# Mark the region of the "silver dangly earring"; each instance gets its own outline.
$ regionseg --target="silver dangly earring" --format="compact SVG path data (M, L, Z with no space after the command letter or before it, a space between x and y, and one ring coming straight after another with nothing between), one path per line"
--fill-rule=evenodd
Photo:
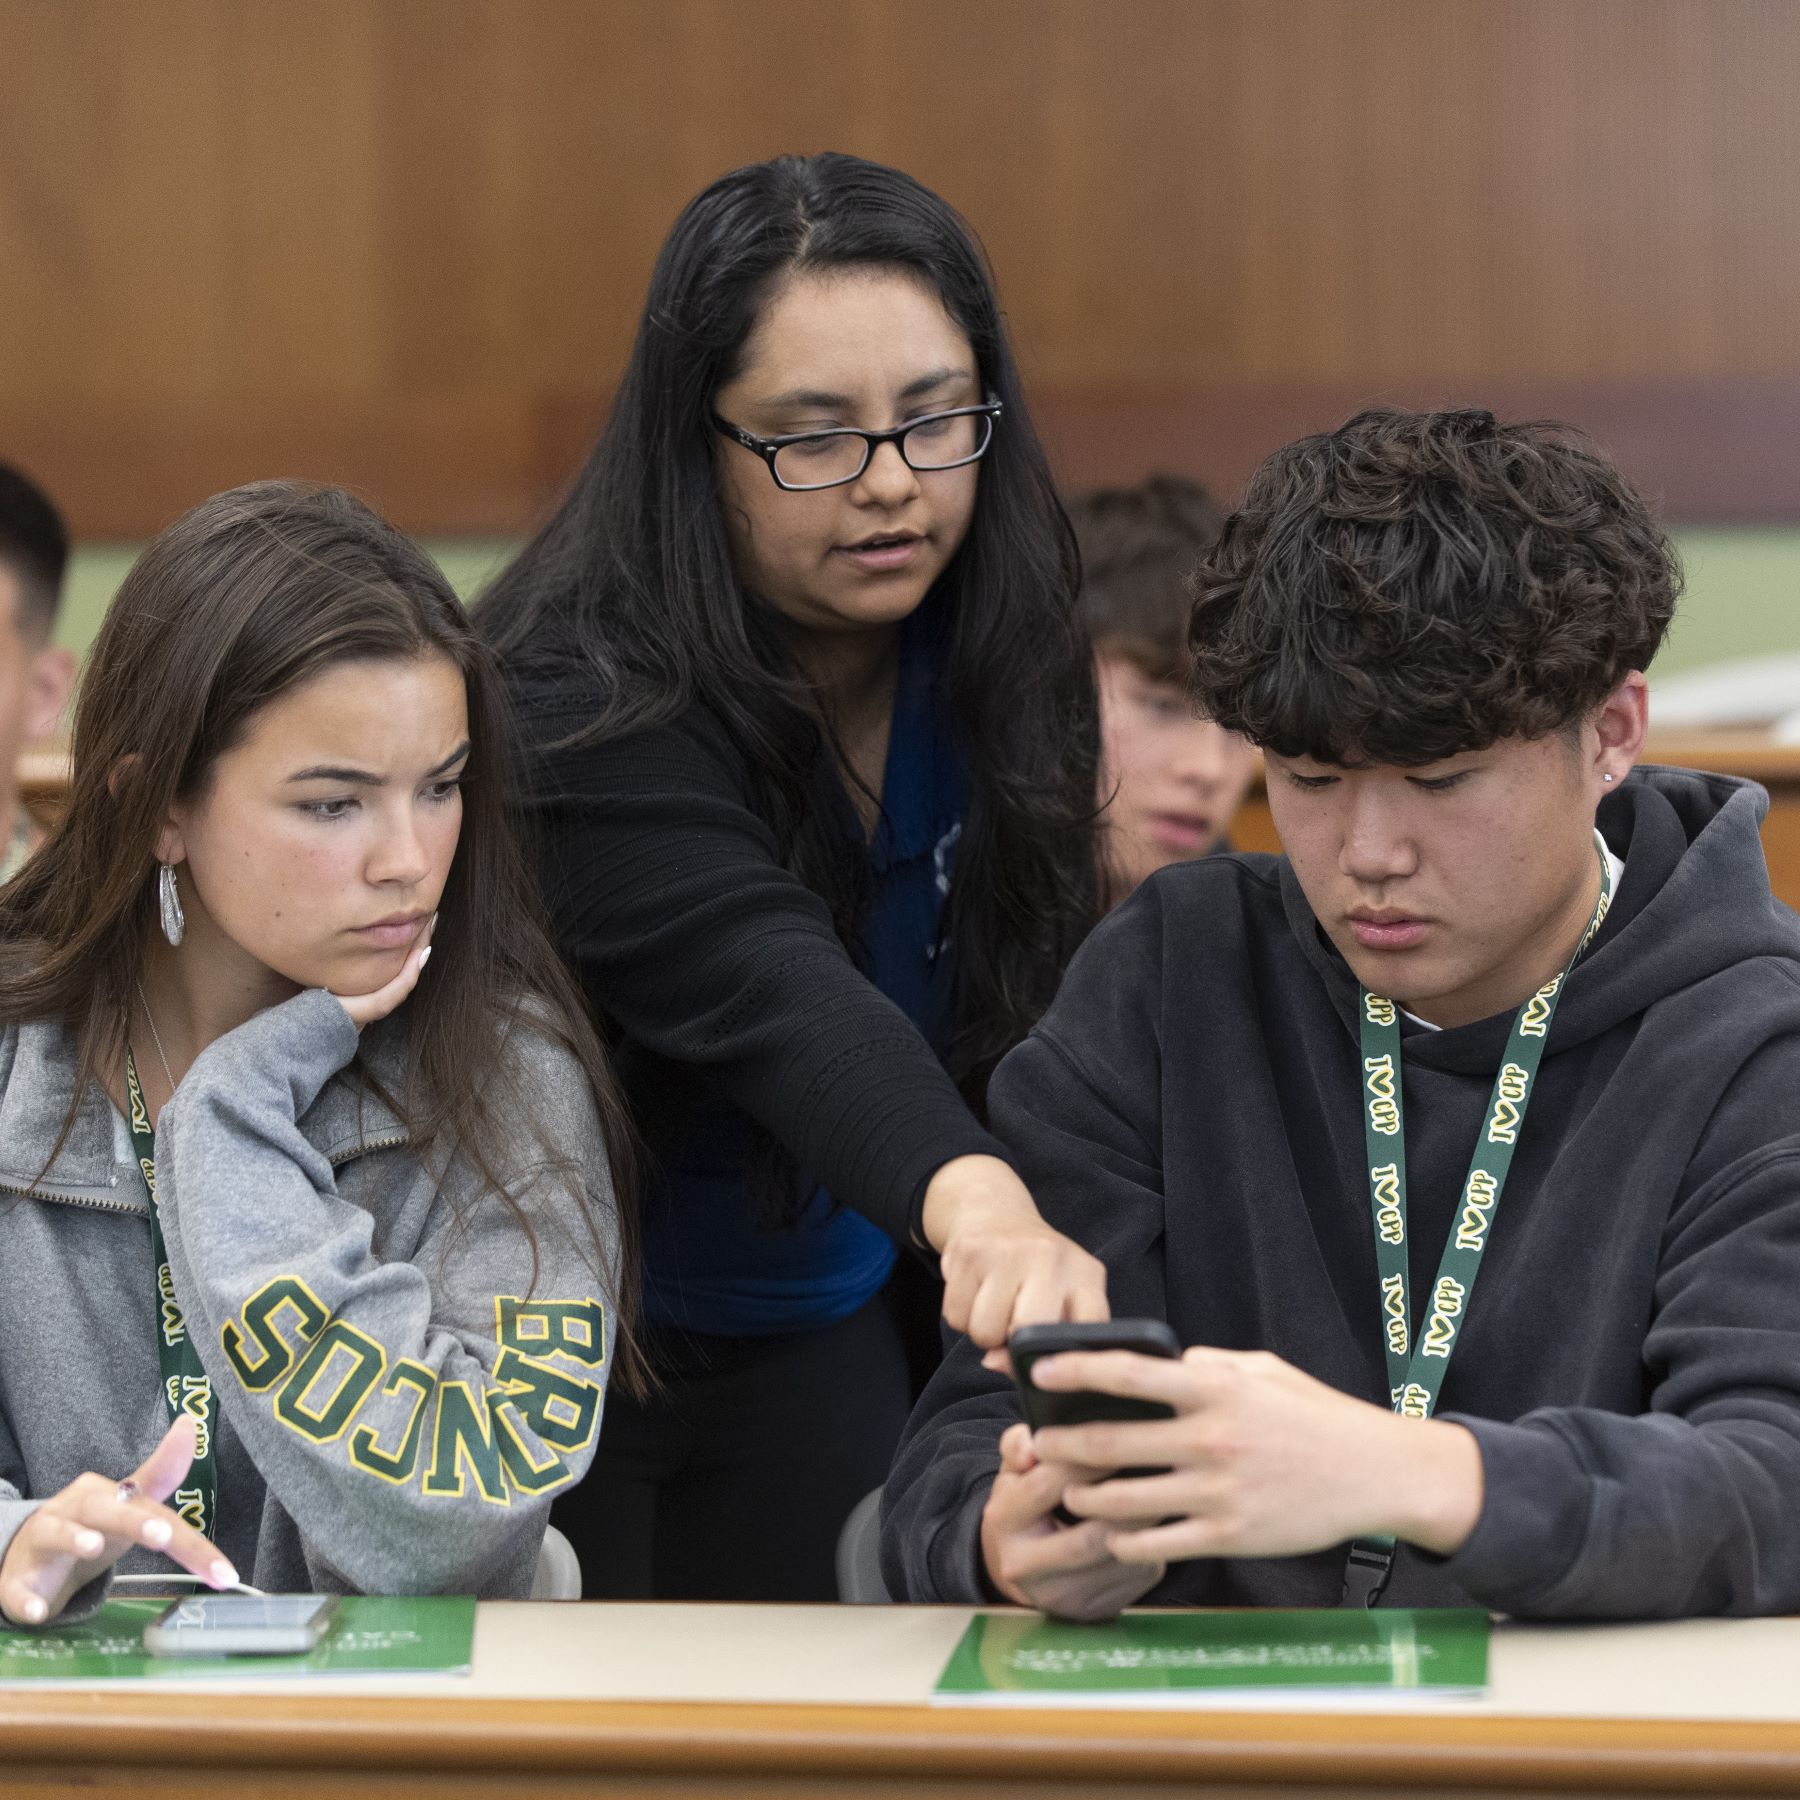
M159 897L162 930L171 947L179 946L185 933L185 917L181 906L174 864L160 864Z

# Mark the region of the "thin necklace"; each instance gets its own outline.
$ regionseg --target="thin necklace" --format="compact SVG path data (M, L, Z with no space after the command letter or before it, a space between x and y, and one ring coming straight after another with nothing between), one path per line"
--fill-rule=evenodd
M163 1068L171 1097L176 1089L176 1083L153 1015L149 1007L146 995L140 977L136 982L137 991Z

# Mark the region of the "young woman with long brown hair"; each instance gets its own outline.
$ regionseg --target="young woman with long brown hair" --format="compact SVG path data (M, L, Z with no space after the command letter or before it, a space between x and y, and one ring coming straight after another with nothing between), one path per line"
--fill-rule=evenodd
M627 1130L599 1047L543 930L507 817L508 730L491 660L437 569L405 538L341 492L267 483L214 497L163 532L132 568L98 638L77 709L68 815L0 903L0 1616L29 1626L96 1602L113 1563L171 1558L204 1581L325 1590L527 1592L552 1496L590 1462L633 1271Z

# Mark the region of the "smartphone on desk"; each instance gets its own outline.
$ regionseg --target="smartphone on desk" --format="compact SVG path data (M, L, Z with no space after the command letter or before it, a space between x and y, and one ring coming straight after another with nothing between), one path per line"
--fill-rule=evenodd
M214 1656L240 1654L302 1654L315 1648L323 1638L338 1607L338 1596L215 1594L194 1595L175 1601L143 1630L147 1652L164 1656Z

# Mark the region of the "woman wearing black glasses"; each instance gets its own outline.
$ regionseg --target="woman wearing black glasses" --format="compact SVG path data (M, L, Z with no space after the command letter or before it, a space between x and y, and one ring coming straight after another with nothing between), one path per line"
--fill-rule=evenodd
M934 1332L907 1276L936 1253L949 1325L992 1347L1024 1321L1107 1316L1101 1267L1049 1227L980 1120L987 1074L1039 1016L1095 910L1095 709L1090 660L1074 620L1074 547L1023 405L990 278L972 236L943 201L900 172L844 155L778 159L729 174L689 203L662 251L608 427L559 511L487 594L479 615L510 667L536 749L533 792L561 943L613 1033L649 1151L645 1315L661 1393L646 1404L610 1403L595 1473L556 1515L580 1550L590 1594L753 1599L829 1599L838 1524L883 1476Z

